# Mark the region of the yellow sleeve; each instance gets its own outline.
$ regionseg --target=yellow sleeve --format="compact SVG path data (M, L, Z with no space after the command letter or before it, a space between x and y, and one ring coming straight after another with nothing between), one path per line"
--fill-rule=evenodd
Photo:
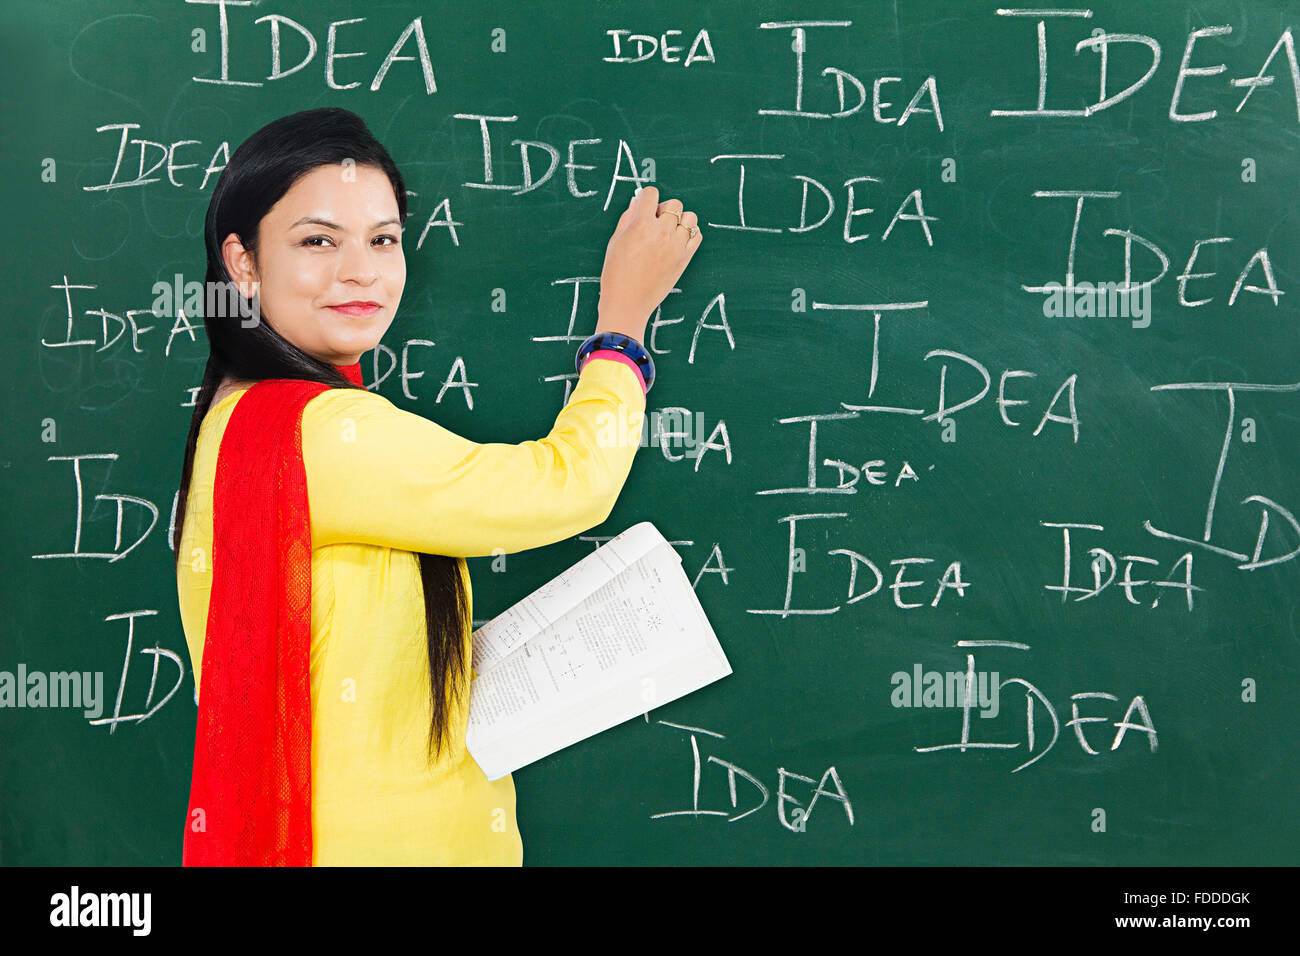
M378 394L352 389L332 389L312 399L303 410L302 448L310 505L313 548L340 543L362 543L461 558L522 551L560 541L596 526L608 517L626 480L641 437L646 398L634 370L619 361L596 358L588 362L547 437L515 444L472 442L419 415L400 409Z

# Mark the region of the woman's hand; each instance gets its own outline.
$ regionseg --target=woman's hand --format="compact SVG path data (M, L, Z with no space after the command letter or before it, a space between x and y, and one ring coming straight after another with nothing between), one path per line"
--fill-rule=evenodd
M673 198L660 203L657 186L645 186L632 200L628 208L622 215L608 244L602 274L596 331L617 331L643 342L649 317L673 288L702 241L695 213L685 211L681 201Z

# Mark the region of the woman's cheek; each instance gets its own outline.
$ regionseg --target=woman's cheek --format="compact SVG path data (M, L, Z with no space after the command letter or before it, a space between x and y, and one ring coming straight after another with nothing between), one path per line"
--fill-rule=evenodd
M406 272L403 266L390 265L380 270L380 275L390 302L400 297L404 288Z
M328 293L334 281L330 270L324 262L305 262L298 273L298 285L303 297L314 300Z

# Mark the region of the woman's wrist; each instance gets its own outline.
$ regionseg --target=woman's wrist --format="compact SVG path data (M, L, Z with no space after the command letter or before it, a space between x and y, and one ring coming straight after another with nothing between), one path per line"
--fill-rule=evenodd
M655 376L653 359L639 340L624 333L610 330L599 330L583 342L577 351L575 358L575 366L580 374L589 359L601 352L612 353L603 357L609 358L629 364L637 373L646 394L653 385Z
M625 310L619 311L611 309L607 310L601 309L598 313L598 321L595 329L596 333L609 331L628 336L635 339L639 342L643 341L649 317L638 319Z

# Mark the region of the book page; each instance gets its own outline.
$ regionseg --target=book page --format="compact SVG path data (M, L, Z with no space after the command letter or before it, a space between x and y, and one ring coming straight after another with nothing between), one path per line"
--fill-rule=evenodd
M467 743L472 755L490 779L495 779L571 744L677 698L732 672L672 546L664 542L596 589L586 599L484 672L473 682Z
M651 522L640 522L606 542L585 558L475 631L473 636L472 667L481 676L527 640L543 631L653 549L668 544Z

